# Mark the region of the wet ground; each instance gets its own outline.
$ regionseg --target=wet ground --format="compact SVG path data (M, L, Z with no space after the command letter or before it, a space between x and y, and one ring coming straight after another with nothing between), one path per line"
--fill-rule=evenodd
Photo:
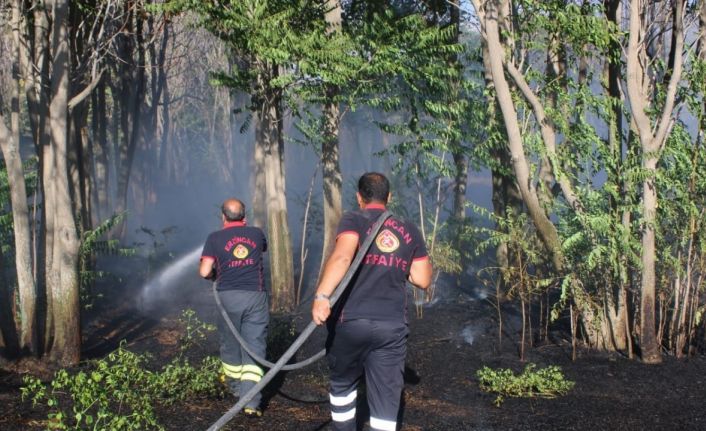
M571 344L561 331L551 331L550 339L528 350L524 362L519 360L517 317L508 309L505 314L502 344L498 337L496 312L491 304L468 293L448 291L431 307L425 308L421 319L411 310L408 360L400 429L412 431L456 430L653 430L706 429L706 360L702 355L681 361L665 356L664 364L648 366L620 355L579 350L576 361L571 360ZM143 302L125 302L122 307L103 308L86 326L85 357L99 357L114 348L121 339L127 339L131 349L152 352L156 360L166 362L175 349L176 321L181 309L193 307L204 321L214 321L215 311L208 284L194 278L185 283L189 288L174 288L162 293L151 307ZM288 372L266 390L265 414L260 420L236 416L226 428L230 430L309 431L330 429L325 364L321 361L305 369ZM575 386L567 395L554 399L508 399L498 408L493 403L495 396L479 390L475 372L484 366L522 370L528 361L538 366L559 365ZM19 374L0 370L0 430L45 430L46 412L19 400ZM159 419L167 430L205 430L237 401L228 395L222 399L193 399L159 411ZM320 329L305 346L299 359L321 348L325 331ZM276 317L279 322L294 322L299 328L307 323L306 306L300 314ZM214 338L201 347L203 354L218 354ZM359 405L359 412L365 412L365 405ZM287 346L273 346L281 351ZM368 429L363 421L360 429Z

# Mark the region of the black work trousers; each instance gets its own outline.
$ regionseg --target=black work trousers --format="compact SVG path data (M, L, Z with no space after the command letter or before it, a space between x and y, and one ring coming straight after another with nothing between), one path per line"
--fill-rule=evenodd
M395 431L397 426L396 422L404 383L403 376L406 353L406 342L409 331L407 325L401 322L358 319L335 324L329 328L329 347L327 357L330 369L330 399L333 428L339 431L355 431L356 424L357 387L361 377L365 377L368 404L370 409L370 426L372 430Z

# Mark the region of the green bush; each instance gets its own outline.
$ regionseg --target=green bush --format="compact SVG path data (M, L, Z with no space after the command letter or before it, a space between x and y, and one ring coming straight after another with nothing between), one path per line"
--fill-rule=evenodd
M161 372L155 374L152 379L152 392L162 404L166 405L200 396L219 397L224 396L224 388L219 382L221 371L221 362L218 357L210 356L203 359L199 367L192 366L186 359L176 359L162 368Z
M163 429L157 422L152 400L153 374L144 368L145 357L129 351L122 346L104 358L91 364L88 370L72 374L63 369L58 371L47 387L37 378L30 376L24 377L24 385L21 390L23 399L30 398L33 404L45 403L49 408L47 429L68 430L106 429L123 430Z
M484 391L499 394L493 403L499 407L506 397L520 397L531 398L535 397L550 398L566 394L576 383L566 380L559 366L549 366L543 369L536 370L536 364L529 363L521 374L516 376L511 369L501 369L495 370L488 367L484 367L475 373L479 381L479 387Z
M49 410L46 428L61 430L164 430L156 418L155 405L170 405L176 402L199 397L219 397L224 395L224 387L219 382L221 360L215 357L207 357L197 366L192 365L184 354L186 347L193 347L199 339L205 338L205 332L214 328L199 321L192 310L183 311L181 322L184 327L184 334L180 340L179 355L158 371L151 371L147 366L151 356L147 354L137 354L126 349L123 342L119 348L102 359L89 362L84 369L71 374L66 370L59 370L47 385L34 376L26 376L21 390L23 399L31 399L33 406L44 403Z

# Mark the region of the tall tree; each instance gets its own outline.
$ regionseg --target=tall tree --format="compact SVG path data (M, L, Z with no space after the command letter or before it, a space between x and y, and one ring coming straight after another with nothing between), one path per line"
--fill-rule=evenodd
M323 187L324 224L323 250L320 271L322 271L326 258L332 249L335 242L336 229L342 214L342 178L339 160L339 136L341 117L341 112L337 96L341 88L328 84L325 89L325 100L323 111L324 122L321 155ZM325 16L328 34L340 34L342 30L342 7L339 0L327 0Z
M536 187L530 177L530 165L525 153L517 114L510 87L505 76L505 68L514 78L520 78L511 62L505 58L507 51L501 42L500 31L502 19L501 11L509 9L509 0L492 0L481 3L481 0L474 0L473 3L481 21L482 32L488 46L489 59L488 63L496 93L496 97L505 122L513 169L522 198L533 221L539 235L550 254L552 262L557 271L562 272L564 265L564 260L559 237L556 228L550 220L542 207ZM552 133L547 123L543 123L541 127L550 134ZM547 145L553 145L554 138L550 136Z
M80 322L78 260L79 241L73 209L69 181L68 162L69 74L69 47L68 26L69 0L54 0L51 5L53 14L51 37L52 66L49 114L51 149L43 154L45 167L51 166L52 175L44 185L44 199L52 199L54 212L46 216L55 218L53 224L56 233L52 251L52 265L48 270L48 284L47 289L51 295L51 309L54 323L51 337L50 358L62 366L75 365L80 357Z
M10 129L6 124L1 111L0 114L0 145L7 170L11 201L15 252L15 261L20 307L19 348L31 352L36 352L37 331L36 322L36 281L32 270L31 239L29 208L27 201L27 192L24 180L25 176L20 153L20 114L20 83L21 79L20 64L20 46L23 41L21 33L22 13L20 1L13 1L12 6L12 37L13 45L12 86L10 122ZM0 94L0 106L4 105Z
M641 316L641 337L642 357L645 362L652 363L661 362L660 346L656 334L655 303L656 293L655 262L656 264L655 230L657 203L657 192L654 179L658 171L657 166L672 123L678 86L682 76L684 38L683 17L685 9L683 0L675 0L672 15L673 25L671 29L672 37L668 61L668 68L665 72L666 82L664 93L664 101L660 105L655 105L655 95L658 90L651 82L652 69L647 54L650 22L647 16L652 2L633 0L629 6L629 34L627 48L626 78L628 99L642 153L642 166L645 171L645 177L642 184L642 262L640 306ZM659 113L651 119L648 110Z
M285 107L285 89L294 84L293 68L302 48L302 40L307 38L308 30L316 26L320 28L323 16L323 5L313 6L304 2L289 2L247 0L225 4L214 2L176 1L168 6L178 10L189 9L198 13L203 26L226 43L234 56L235 70L216 72L216 81L233 89L243 91L250 95L249 108L255 123L256 137L255 149L256 193L262 194L262 199L252 199L256 217L260 214L260 202L265 203L271 271L272 309L289 310L294 306L294 289L292 249L288 220L284 163L284 139L282 135Z

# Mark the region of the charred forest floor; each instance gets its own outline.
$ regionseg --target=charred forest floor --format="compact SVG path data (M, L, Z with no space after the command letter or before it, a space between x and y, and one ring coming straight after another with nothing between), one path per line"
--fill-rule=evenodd
M432 306L424 308L421 319L410 308L410 328L403 400L399 429L413 431L458 430L655 430L706 429L706 358L698 355L681 361L665 355L662 365L646 365L618 354L578 350L576 360L572 362L572 349L568 336L559 330L550 332L549 339L526 350L524 362L519 359L519 318L512 309L504 310L502 343L498 335L498 318L493 305L466 292L448 291ZM84 358L99 358L116 348L121 340L126 340L129 349L139 352L150 352L157 364L167 362L175 353L180 329L178 318L182 309L193 308L204 322L215 322L216 310L210 292L204 282L194 281L190 286L175 289L152 310L136 305L133 294L122 295L118 306L115 296L109 306L98 307L84 322ZM268 386L264 394L264 417L252 420L238 414L224 430L314 431L330 429L325 361L320 361L304 369L283 373ZM493 403L495 395L481 391L474 373L482 367L507 368L520 372L530 361L540 367L558 365L575 386L568 394L554 399L509 398L498 408ZM6 431L46 429L46 409L21 400L20 391L22 376L33 364L24 362L0 371L0 429ZM238 400L229 395L218 399L198 398L158 410L158 418L167 430L205 430ZM308 322L308 306L302 305L300 313L273 316L273 322L303 328ZM325 329L318 329L297 355L299 360L323 347ZM196 355L218 355L218 343L213 335L197 349ZM271 346L272 358L276 359L289 345ZM364 399L358 407L359 417L365 415ZM367 424L361 423L359 429L368 430Z

